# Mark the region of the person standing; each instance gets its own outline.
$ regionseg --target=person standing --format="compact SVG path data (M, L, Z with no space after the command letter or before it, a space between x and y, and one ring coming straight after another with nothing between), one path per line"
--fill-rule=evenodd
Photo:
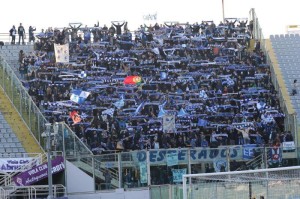
M16 29L14 25L13 26L10 30L9 33L10 31L10 35L12 39L11 42L11 44L15 44L16 33Z
M25 44L24 39L25 34L25 30L23 26L22 27L22 23L21 22L18 28L19 42L18 41L19 46L22 38L22 44Z
M292 94L291 95L293 96L297 94L297 81L296 78L293 82Z
M115 25L112 21L112 25L115 26L116 30L117 37L118 35L119 37L122 33L122 28L121 30L122 26L126 23L124 21L121 25L120 23L116 24Z
M36 28L31 26L29 28L29 42L32 42L30 41L35 42L34 31L36 31Z
M105 180L105 185L106 189L110 189L111 183L111 175L109 171L110 170L106 170L104 174Z

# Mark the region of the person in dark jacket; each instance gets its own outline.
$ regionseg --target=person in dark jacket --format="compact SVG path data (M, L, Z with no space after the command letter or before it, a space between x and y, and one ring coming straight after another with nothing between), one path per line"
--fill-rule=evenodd
M16 32L17 32L15 27L13 24L13 26L10 30L9 32L12 39L11 42L11 44L15 44Z
M121 31L122 26L126 23L124 21L121 25L120 23L116 24L115 25L112 21L112 25L115 26L116 30L116 34L119 35L123 34L122 33L122 29Z
M25 44L24 39L25 33L25 29L22 25L22 24L21 22L18 28L19 42L18 41L19 46L22 38L22 44Z

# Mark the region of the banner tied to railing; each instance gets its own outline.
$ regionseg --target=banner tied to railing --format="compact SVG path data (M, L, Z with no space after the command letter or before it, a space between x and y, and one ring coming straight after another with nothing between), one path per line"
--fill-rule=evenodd
M13 178L13 180L17 186L28 186L34 184L39 181L48 177L48 167L47 163L43 163L45 164L42 164L19 174ZM59 156L57 157L51 161L52 165L52 175L62 171L65 169L64 161L63 157Z
M38 165L41 164L40 159L38 158L1 158L0 161L0 172L9 172L20 171L24 171L28 169Z

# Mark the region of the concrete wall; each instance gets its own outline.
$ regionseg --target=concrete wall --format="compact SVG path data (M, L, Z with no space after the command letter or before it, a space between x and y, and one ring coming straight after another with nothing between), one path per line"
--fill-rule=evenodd
M67 175L67 191L68 193L81 192L90 192L94 191L94 183L93 178L88 175L70 162L68 161L66 161L66 169L65 171Z

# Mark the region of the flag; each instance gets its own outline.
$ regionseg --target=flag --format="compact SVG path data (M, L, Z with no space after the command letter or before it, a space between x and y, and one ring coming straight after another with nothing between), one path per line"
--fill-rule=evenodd
M116 107L118 109L119 109L125 105L124 99L122 97L121 99L113 103Z
M78 73L78 77L80 78L84 78L88 76L87 75L85 71L81 71L79 75Z
M156 47L157 48L153 48L152 51L153 52L157 55L161 54L160 53L158 48Z
M140 76L127 76L124 80L124 84L126 85L130 84L128 85L135 85L141 83L141 79L142 80Z
M71 118L73 122L73 126L74 125L78 123L81 122L81 118L77 111L73 110L75 111L70 112L70 118Z
M179 117L184 116L189 114L187 113L186 112L183 108L182 108L181 107L180 111L179 111L177 116Z
M202 126L203 127L207 126L208 122L209 121L199 118L198 121L198 126Z
M137 115L140 111L143 106L144 106L144 102L142 102L137 108L134 114L135 115Z
M158 118L159 118L163 117L166 113L164 109L163 110L163 105L159 105L159 111Z
M201 90L199 94L199 97L204 99L208 98L208 97L205 90Z
M167 73L165 72L160 72L160 78L161 80L165 80L167 77Z
M64 63L68 63L69 61L69 45L68 43L63 45L55 44L54 43L54 47L56 62Z
M80 90L73 90L71 95L70 100L74 102L79 104L83 103L90 94L90 92L88 92Z

